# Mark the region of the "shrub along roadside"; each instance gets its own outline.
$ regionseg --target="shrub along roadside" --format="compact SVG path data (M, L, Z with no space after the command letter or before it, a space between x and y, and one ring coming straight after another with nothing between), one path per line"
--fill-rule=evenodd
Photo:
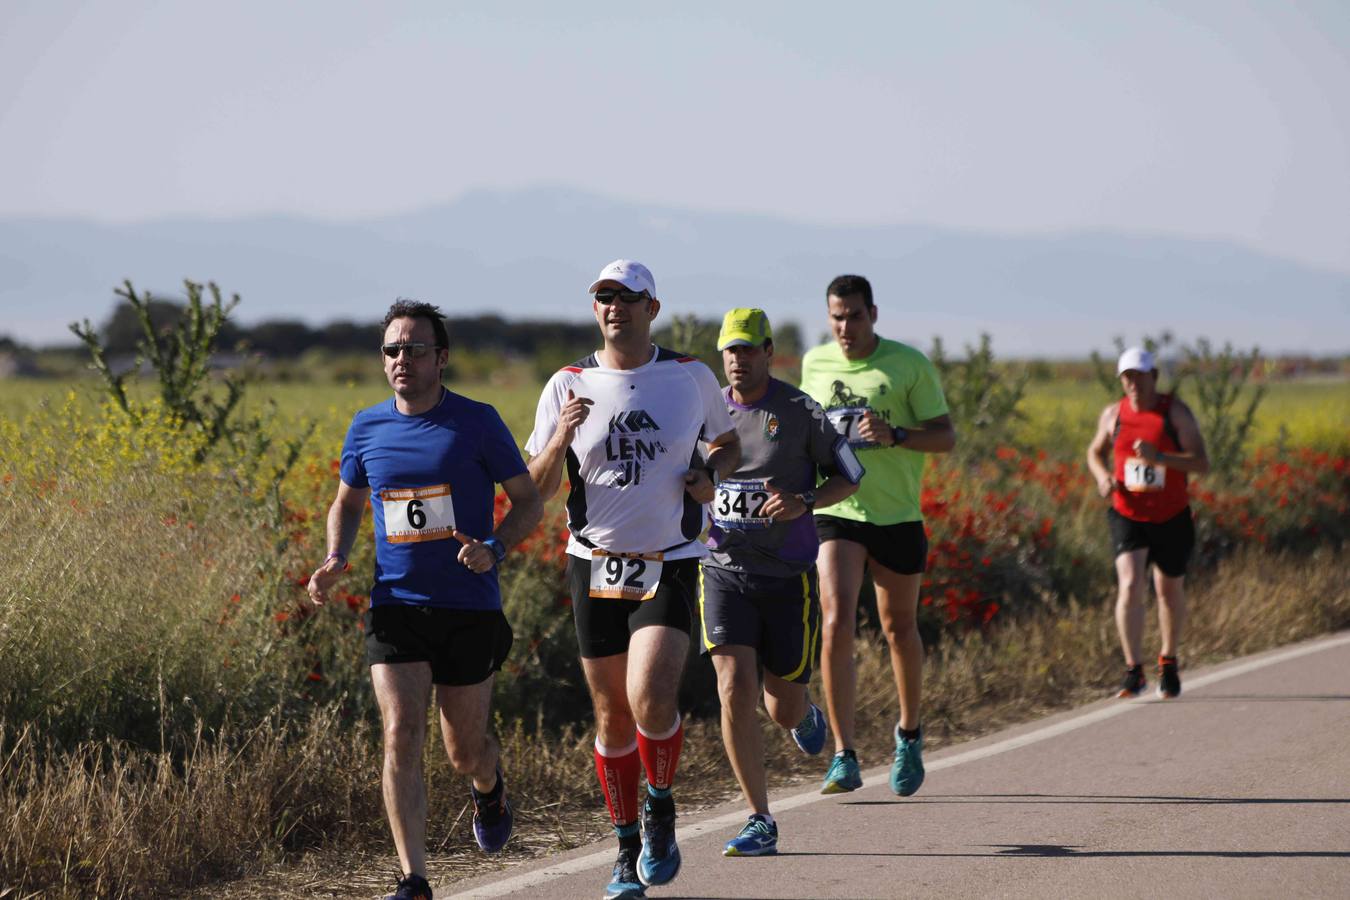
M296 725L277 715L248 731L219 730L215 741L198 740L177 755L160 754L109 741L90 741L68 749L42 746L33 728L0 727L0 820L9 826L0 831L0 890L41 891L52 897L139 897L211 882L213 897L369 896L385 886L395 865L378 800L378 748L370 733L331 706ZM930 654L925 674L926 726L932 748L1103 696L1116 681L1120 664L1108 601L1077 605L946 642ZM1183 666L1194 666L1350 626L1350 589L1343 580L1345 554L1323 549L1304 555L1283 557L1249 550L1192 584L1193 619L1183 643ZM500 722L508 780L520 819L508 858L572 846L606 833L588 751L590 735ZM491 865L473 847L465 785L450 773L432 735L427 748L433 879L451 878ZM883 764L889 755L895 698L884 647L863 641L859 651L860 756L865 766ZM733 795L716 720L691 720L677 789L686 811ZM820 778L822 760L802 758L785 736L763 718L770 770L784 780ZM301 847L320 847L298 862L287 854Z

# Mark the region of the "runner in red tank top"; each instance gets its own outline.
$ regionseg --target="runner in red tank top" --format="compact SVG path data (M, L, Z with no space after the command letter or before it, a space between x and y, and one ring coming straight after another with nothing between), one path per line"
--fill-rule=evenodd
M1194 543L1194 528L1187 495L1187 473L1204 474L1209 467L1203 439L1193 414L1180 399L1157 392L1157 371L1152 352L1132 347L1121 355L1117 369L1125 397L1102 410L1096 433L1087 451L1087 464L1097 482L1100 495L1113 501L1107 513L1114 546L1118 588L1115 616L1128 670L1117 696L1136 697L1147 685L1140 659L1149 564L1153 565L1162 645L1159 660L1159 696L1174 697L1181 693L1176 660L1177 645L1186 614L1184 575Z

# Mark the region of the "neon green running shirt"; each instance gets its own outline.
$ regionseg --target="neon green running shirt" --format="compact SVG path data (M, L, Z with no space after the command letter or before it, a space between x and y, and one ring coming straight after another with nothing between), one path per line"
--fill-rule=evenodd
M894 427L912 428L949 412L935 366L921 351L899 342L880 338L876 350L865 359L848 360L836 342L821 345L805 353L802 364L802 389L823 406L840 434L849 437L866 471L858 491L836 505L815 510L819 514L882 525L921 520L920 491L926 454L899 447L885 447L857 442L857 422L869 408Z

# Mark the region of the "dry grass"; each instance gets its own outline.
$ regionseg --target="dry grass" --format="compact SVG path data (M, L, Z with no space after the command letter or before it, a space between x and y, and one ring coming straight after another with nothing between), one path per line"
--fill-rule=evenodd
M115 753L106 746L88 745L38 764L31 731L7 739L0 802L0 858L6 884L43 886L51 897L134 897L176 884L211 885L200 894L237 900L266 897L371 897L389 885L396 865L378 805L378 752L371 739L331 718L319 717L300 735L287 738L279 722L254 731L231 751L201 743L178 765L154 754ZM1108 598L1094 608L1075 607L935 648L926 671L926 722L932 750L1100 697L1115 683L1120 664ZM545 738L521 722L499 727L519 819L510 850L498 858L486 859L471 844L467 787L451 773L434 741L428 745L433 879L449 880L584 843L608 833L591 766L589 734L571 733ZM1307 557L1279 559L1254 554L1235 558L1218 571L1193 578L1193 620L1184 644L1183 665L1192 667L1350 626L1350 589L1343 580L1344 556L1327 551ZM860 756L865 766L881 764L889 757L895 697L883 647L871 642L859 650ZM687 813L735 795L715 721L690 721L678 784L681 806ZM806 759L765 719L766 748L776 784L816 780L824 768L820 759ZM323 832L325 850L287 855L288 837Z

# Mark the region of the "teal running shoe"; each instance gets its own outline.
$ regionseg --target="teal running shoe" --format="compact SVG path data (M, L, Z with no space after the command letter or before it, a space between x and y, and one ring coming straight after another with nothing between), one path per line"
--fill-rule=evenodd
M853 751L847 749L836 754L833 758L821 789L821 794L836 794L854 791L862 786L862 781L858 762Z
M641 900L646 897L645 890L638 877L636 863L638 852L636 848L621 847L613 870L611 882L607 885L603 900Z
M642 884L649 886L666 884L675 878L681 866L681 856L675 837L675 814L673 810L667 815L654 813L650 797L641 810L643 844L637 863L637 874Z
M812 756L817 755L822 751L827 734L827 729L825 717L821 710L813 703L809 703L809 708L805 716L799 724L791 730L793 740L802 752Z
M922 759L923 736L921 732L916 739L910 740L900 736L898 724L895 731L896 748L889 779L891 789L899 796L911 796L917 791L923 782L925 775Z
M739 834L726 844L723 851L724 857L748 857L772 855L777 854L777 842L778 834L776 826L759 815L752 815Z

